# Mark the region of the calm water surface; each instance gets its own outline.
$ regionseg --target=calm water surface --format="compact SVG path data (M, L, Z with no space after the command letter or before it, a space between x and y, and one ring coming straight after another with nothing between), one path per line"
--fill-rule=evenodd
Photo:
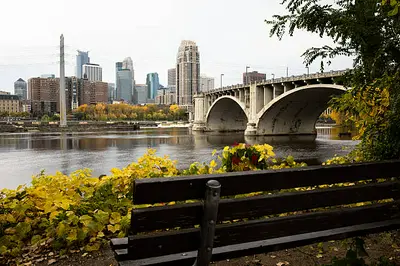
M155 148L158 155L170 155L171 159L178 160L178 168L184 168L194 161L202 162L211 160L211 154L214 149L221 149L227 145L231 145L235 142L245 142L250 144L261 143L268 143L274 146L274 150L278 156L293 155L296 160L311 163L319 163L335 155L345 154L355 146L357 142L338 138L338 128L318 128L318 137L297 137L293 138L285 137L245 137L243 133L227 134L191 134L187 128L173 128L171 129L145 129L135 132L68 133L30 133L4 134L0 135L0 188L14 188L23 183L29 184L32 175L38 173L43 169L48 173L54 174L57 170L67 174L79 169L86 168L93 169L93 175L108 174L110 169L116 167L121 168L136 160L145 153L147 148Z

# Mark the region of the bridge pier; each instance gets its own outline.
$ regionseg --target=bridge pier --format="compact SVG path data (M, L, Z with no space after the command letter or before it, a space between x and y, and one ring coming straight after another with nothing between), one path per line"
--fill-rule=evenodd
M194 106L195 110L194 114L194 121L192 129L192 131L201 131L201 132L206 130L205 111L205 104L206 106L205 98L204 94L198 94L194 96L193 95L194 101Z
M257 130L256 123L252 122L247 124L247 127L244 134L246 136L257 136L258 134L257 135Z
M265 85L267 86L263 86L264 90L264 106L268 104L269 102L273 100L273 88L269 87L271 86Z
M257 134L257 113L263 108L264 104L265 92L263 87L258 87L257 84L252 84L251 83L248 98L249 105L246 100L246 106L249 110L248 115L248 121L245 133L246 136L256 136Z
M284 93L284 86L282 84L276 83L274 84L273 85L273 98L275 98L279 96Z

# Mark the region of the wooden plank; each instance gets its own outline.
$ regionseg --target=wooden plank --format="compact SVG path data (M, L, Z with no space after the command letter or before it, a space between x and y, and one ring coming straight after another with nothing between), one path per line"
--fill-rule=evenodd
M400 182L385 182L347 187L321 189L310 191L287 193L236 199L226 199L220 201L218 216L218 221L222 221L249 218L257 218L269 215L302 210L355 203L383 199L388 199L396 197L400 194ZM132 232L135 234L139 232L146 232L161 229L174 228L178 227L183 228L188 228L200 223L203 211L202 203L197 203L167 206L150 208L136 209L132 210Z
M394 230L400 228L400 219L395 219L381 222L371 223L345 227L309 233L270 239L216 248L213 251L213 261L217 261L251 255L297 247L311 244L321 242L344 239L359 236L386 231ZM177 266L183 266L192 265L197 255L196 250L181 254L174 254L158 257L142 259L133 261L133 260L120 261L121 266ZM127 258L128 250L119 250L116 255L117 259L122 260Z
M111 239L110 244L112 250L116 250L119 249L119 250L128 248L128 238L126 237L124 238L115 238Z
M270 191L282 189L348 182L355 182L361 180L381 178L399 177L400 160L395 161L389 161L369 163L328 166L318 166L290 169L259 171L229 173L218 175L210 175L164 178L139 179L135 180L134 193L134 204L150 204L163 202L180 201L191 199L201 199L204 195L206 182L213 179L219 181L222 186L222 192L221 196L227 196L254 192L259 191Z
M217 226L214 247L217 247L280 237L331 229L341 227L387 220L396 218L400 215L399 208L399 201L383 204L377 204L369 206L345 209L334 210L283 217L251 221L233 224L223 225ZM152 234L129 236L129 255L131 259L137 259L191 251L196 250L200 242L199 235L199 229L182 230Z

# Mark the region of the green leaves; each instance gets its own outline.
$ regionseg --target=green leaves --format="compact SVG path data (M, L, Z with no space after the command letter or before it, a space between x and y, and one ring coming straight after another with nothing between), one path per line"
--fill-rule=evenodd
M91 216L87 215L84 215L80 217L79 220L84 226L88 226L92 220L93 220Z
M121 221L121 217L120 213L114 212L111 215L110 220L110 224L115 225L115 224L119 224Z
M109 219L109 213L105 212L101 210L96 210L93 216L94 216L95 219L100 223L104 225L108 223Z
M339 99L332 102L337 111L343 111L359 130L362 142L360 146L366 159L373 160L400 158L400 135L395 133L400 130L400 21L399 16L400 0L365 0L361 1L347 0L336 1L334 5L328 5L320 0L285 0L281 3L286 6L286 14L273 16L271 20L265 22L271 26L270 35L276 36L280 39L286 34L291 36L297 30L303 30L317 34L321 37L329 37L334 45L324 45L320 47L313 47L306 50L303 55L305 64L308 65L317 60L321 60L321 71L325 71L323 66L337 56L352 56L354 68L345 75L340 83L352 88Z
M31 225L29 223L23 222L21 222L17 224L15 228L16 232L20 238L24 238L28 236L31 231Z

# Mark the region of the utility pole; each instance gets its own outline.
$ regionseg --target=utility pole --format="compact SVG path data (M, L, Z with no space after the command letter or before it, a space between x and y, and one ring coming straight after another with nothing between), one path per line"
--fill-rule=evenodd
M307 75L309 75L309 66L306 66L307 70Z
M245 82L246 84L245 85L249 84L248 83L248 69L251 67L247 66L246 67L246 77Z
M288 78L289 74L289 70L287 66L286 71L286 75Z
M60 87L59 91L60 97L60 127L67 127L66 114L66 105L65 84L65 71L64 50L64 38L63 33L60 37Z

